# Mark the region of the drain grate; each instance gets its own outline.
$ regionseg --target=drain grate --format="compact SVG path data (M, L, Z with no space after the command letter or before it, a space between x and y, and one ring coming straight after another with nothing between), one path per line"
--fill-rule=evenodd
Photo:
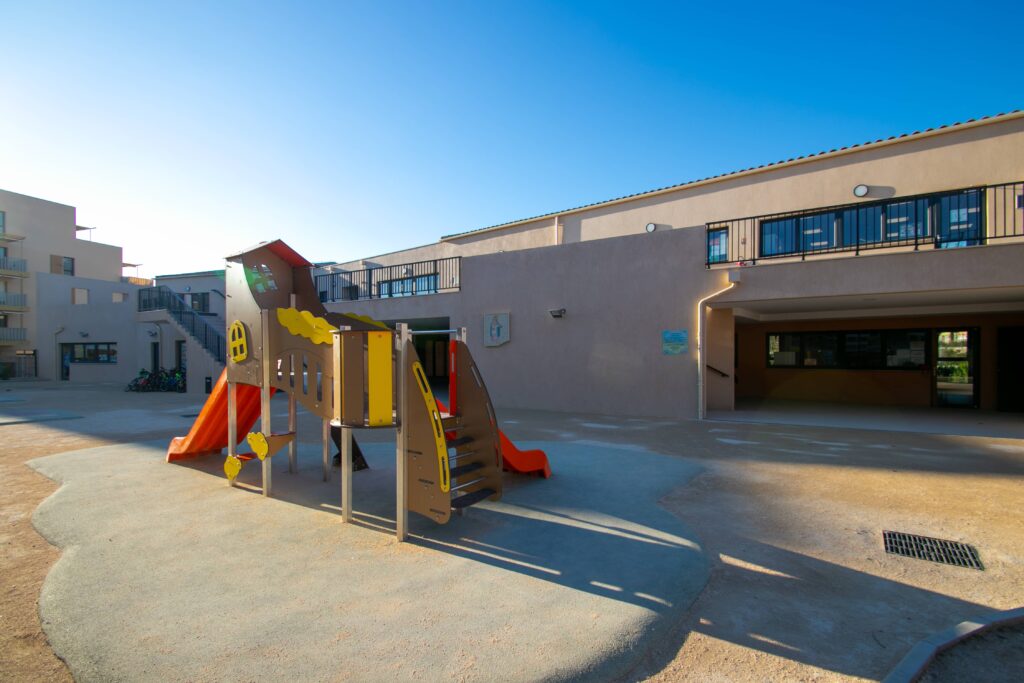
M893 531L883 531L884 548L887 553L956 566L984 570L977 551L973 546L958 542L921 536Z

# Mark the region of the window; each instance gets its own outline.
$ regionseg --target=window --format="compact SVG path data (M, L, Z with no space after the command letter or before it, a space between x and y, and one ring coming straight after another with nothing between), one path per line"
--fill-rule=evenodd
M840 366L839 356L840 340L840 334L832 332L823 332L819 333L803 334L801 359L803 367L815 367L834 368Z
M761 256L775 256L806 251L817 251L831 249L835 244L837 217L835 212L824 212L811 215L764 220L761 223Z
M75 259L71 257L62 257L62 272L64 275L73 276L75 275Z
M837 247L850 248L904 244L914 245L933 240L938 248L978 245L984 240L984 189L976 189L873 203L760 219L760 258L831 250ZM711 231L709 231L709 264L714 262L711 258Z
M881 233L881 219L882 213L880 204L846 209L841 213L843 246L852 247L879 242Z
M105 363L109 364L117 362L117 343L81 343L77 344L61 344L63 364L78 363Z
M124 292L112 292L112 302L116 304L125 303L128 299L128 294Z
M277 291L277 286L271 268L265 264L259 264L251 267L246 273L248 283L251 289L259 294L269 291Z
M885 229L884 240L889 241L911 241L925 237L929 234L928 215L929 199L924 199L906 201L892 202L885 206Z
M937 245L941 248L951 248L977 245L981 243L982 203L980 190L971 190L942 196L938 203L938 218Z
M5 219L5 212L0 210L0 233L4 233L6 224Z
M865 368L876 368L882 366L882 334L878 332L847 332L843 341L844 347L846 367L854 369Z
M903 368L916 369L926 365L926 349L927 333L921 330L915 331L892 330L885 333L885 368Z
M707 237L707 264L723 263L728 261L728 228L717 228L708 230Z
M800 243L805 251L814 251L828 249L835 246L835 236L836 214L832 212L826 212L800 218Z
M209 313L209 292L202 292L200 293L193 293L189 295L190 303L192 310L203 313Z
M761 222L761 256L774 256L794 253L799 250L796 238L797 218L787 218L783 219L765 220Z
M928 364L928 330L882 330L878 331L817 331L782 333L771 333L767 335L767 367L782 368L887 369L920 369Z
M85 305L89 303L89 290L82 288L72 288L72 304L77 305Z
M379 284L379 298L388 298L410 296L421 294L436 293L438 289L438 275L434 274L384 281Z
M768 334L768 366L773 367L797 367L800 355L801 338L799 334Z

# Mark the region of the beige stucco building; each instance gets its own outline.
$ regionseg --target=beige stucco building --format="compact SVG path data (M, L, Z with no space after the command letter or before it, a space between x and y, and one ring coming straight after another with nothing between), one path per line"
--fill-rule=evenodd
M75 207L6 191L0 191L0 309L3 319L0 329L0 373L6 376L59 378L62 370L61 353L69 345L79 344L82 357L88 356L95 364L131 364L134 347L130 348L122 320L131 316L132 294L136 286L122 277L122 248L81 239L79 235L88 235L90 230L77 226Z
M123 276L122 248L80 238L91 232L77 224L75 207L0 190L0 378L32 378L73 382L126 384L141 371L158 367L187 369L190 390L203 391L207 375L216 378L223 366L223 273L199 273L167 278L172 287L156 291L149 280Z
M689 418L744 402L783 399L1023 410L1021 363L1015 356L1024 338L1024 114L1017 112L821 153L529 219L448 236L422 247L323 268L316 283L328 308L431 328L463 325L496 404L539 409ZM420 337L421 355L431 358L435 376L443 374L442 338ZM489 346L485 324L508 313L509 342Z

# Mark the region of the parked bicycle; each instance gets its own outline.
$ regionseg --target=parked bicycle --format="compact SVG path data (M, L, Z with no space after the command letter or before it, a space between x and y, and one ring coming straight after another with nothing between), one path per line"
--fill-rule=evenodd
M125 391L142 392L176 392L181 393L186 391L186 378L184 372L179 369L171 371L161 368L155 372L151 372L145 369L140 370L139 375L126 386Z

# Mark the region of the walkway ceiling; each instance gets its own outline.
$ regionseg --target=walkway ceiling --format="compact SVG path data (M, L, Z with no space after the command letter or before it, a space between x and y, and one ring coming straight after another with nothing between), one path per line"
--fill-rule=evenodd
M1001 287L982 289L866 294L839 296L732 301L711 304L712 308L732 308L739 323L797 319L871 317L1003 312L1024 310L1024 287Z

